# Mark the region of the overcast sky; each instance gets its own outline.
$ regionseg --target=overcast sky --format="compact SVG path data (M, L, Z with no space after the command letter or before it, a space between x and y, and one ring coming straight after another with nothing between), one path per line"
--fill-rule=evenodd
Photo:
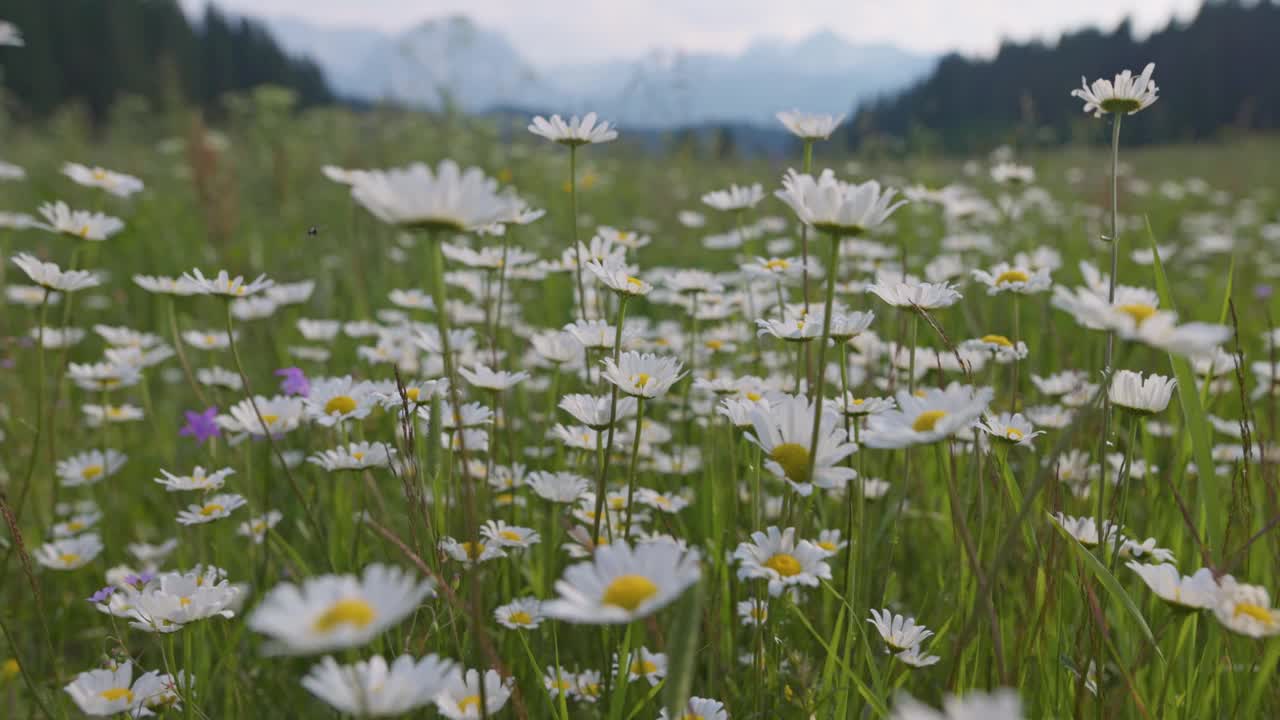
M483 26L503 32L528 60L538 65L637 56L654 47L735 52L763 35L796 39L825 28L856 42L886 42L917 50L990 53L1002 38L1053 38L1063 31L1091 24L1111 28L1124 17L1132 17L1138 30L1148 31L1164 26L1171 17L1190 18L1201 0L785 0L606 0L602 2L551 2L532 0L215 0L221 8L246 14L292 16L327 25L374 27L390 31L404 30L423 20L450 14L466 14ZM180 0L187 8L201 9L208 0Z

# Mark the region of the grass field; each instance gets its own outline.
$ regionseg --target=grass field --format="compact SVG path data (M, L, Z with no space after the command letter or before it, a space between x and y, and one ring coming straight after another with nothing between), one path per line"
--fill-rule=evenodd
M28 213L55 200L122 220L119 233L94 243L95 221L0 231L3 436L0 701L13 719L147 711L182 718L314 717L731 718L1259 718L1279 715L1280 612L1270 605L1280 559L1273 278L1280 272L1280 148L1274 138L1231 138L1214 145L1127 149L1121 133L1116 301L1109 300L1111 188L1110 120L1099 120L1097 145L969 158L849 155L816 141L811 165L852 184L875 180L910 201L887 216L805 224L773 193L805 158L714 159L709 152L645 153L626 141L581 145L572 151L514 126L398 112L290 111L276 94L239 102L217 134L186 117L124 111L103 133L85 132L71 113L38 127L7 127L2 159L25 169L25 177L2 181L2 211ZM480 171L546 215L495 234L458 227L510 201L478 180L467 208L410 180L449 211L405 220L405 184L381 195L368 174L327 179L321 167L384 168L449 160ZM13 259L23 252L101 281L51 302ZM179 277L194 270L272 279L275 288L209 283L188 295L147 291L134 276ZM115 176L67 177L65 161L103 167L141 179L143 189L121 198ZM441 658L387 676L344 664L404 655ZM872 612L912 618L931 633L876 626ZM700 198L734 184L744 187L723 211ZM815 210L825 196L797 191L791 203Z

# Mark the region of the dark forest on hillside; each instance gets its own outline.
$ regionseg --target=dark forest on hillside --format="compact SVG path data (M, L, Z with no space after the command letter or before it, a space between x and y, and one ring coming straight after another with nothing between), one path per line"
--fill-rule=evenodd
M1225 129L1264 130L1280 129L1280 85L1273 76L1280 67L1280 5L1273 0L1251 2L1210 0L1190 23L1172 25L1143 39L1135 38L1127 22L1111 33L1093 29L1064 35L1056 45L1005 43L992 60L970 60L955 54L943 59L930 77L903 93L865 105L846 130L853 145L888 137L934 143L949 151L966 151L1021 139L1050 144L1069 140L1081 127L1096 131L1099 123L1086 124L1081 102L1068 94L1082 78L1110 78L1125 68L1139 73L1147 62L1156 62L1155 82L1170 91L1126 128L1126 142L1141 143L1191 141L1214 137Z
M269 83L293 89L301 105L313 105L334 100L321 71L311 60L290 57L275 42L267 30L252 21L226 16L211 6L197 23L189 21L175 0L0 0L0 17L17 25L26 39L24 48L4 48L0 55L3 71L2 84L12 110L19 118L39 118L69 102L82 102L95 122L103 122L116 99L127 94L145 97L157 106L181 100L215 110L222 94Z

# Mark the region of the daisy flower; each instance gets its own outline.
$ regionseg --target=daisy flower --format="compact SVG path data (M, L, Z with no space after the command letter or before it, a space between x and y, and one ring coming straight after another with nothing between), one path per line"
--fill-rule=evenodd
M697 550L684 551L670 543L648 543L632 548L623 541L599 547L590 561L569 566L555 585L558 597L543 604L543 611L546 616L573 623L594 624L623 624L648 616L672 602L691 585L702 577Z
M732 556L739 564L738 579L761 579L767 581L769 594L776 597L789 587L801 585L817 587L822 579L830 580L832 576L830 566L824 561L828 556L827 552L805 540L795 541L795 528L780 529L773 525L765 531L752 532L751 541L739 543Z
M1142 373L1119 369L1112 378L1108 393L1110 401L1115 405L1126 408L1140 414L1154 414L1162 412L1167 408L1176 387L1176 380L1163 376L1154 374L1144 377Z
M534 597L523 597L498 607L494 611L495 620L504 627L517 630L537 628L543 620L541 601Z
M458 372L472 386L479 389L500 392L514 387L522 381L529 378L529 373L521 371L517 372L495 371L484 365L477 364L472 368L459 367Z
M667 655L663 653L655 653L642 646L634 649L629 654L630 664L627 675L628 681L646 680L651 687L655 686L665 678L667 673ZM614 661L615 674L618 670L619 660L615 654Z
M852 417L875 415L894 409L897 403L893 398L870 397L858 397L850 392L838 401L837 405L843 413Z
M211 278L206 278L200 269L196 268L191 271L183 274L181 280L192 290L192 294L213 295L235 298L250 296L262 291L274 285L274 281L269 279L264 275L260 275L255 279L248 282L241 276L231 277L226 270L220 270L216 276Z
M843 114L836 116L828 114L814 114L804 113L797 110L776 112L776 118L789 132L800 139L808 141L827 140L845 118Z
M92 450L74 455L58 462L55 471L64 487L73 487L93 484L113 475L121 469L127 460L127 455L109 448L104 454L102 450Z
M684 375L681 371L682 364L679 359L672 357L665 357L628 351L621 354L617 363L611 358L605 358L603 376L625 394L637 398L653 399L664 394Z
M70 537L90 529L101 520L102 514L96 509L90 512L74 515L52 526L51 533L56 538Z
M491 520L484 523L480 531L482 536L502 547L515 548L527 548L540 541L540 534L533 529L511 525L502 520Z
M379 467L387 467L397 454L394 448L389 448L385 442L359 441L311 455L307 461L331 472L347 470L356 470Z
M12 259L33 282L47 289L65 292L72 292L100 285L101 281L93 272L81 270L62 270L54 263L43 262L28 253L18 253Z
M1089 547L1098 546L1101 542L1095 517L1071 517L1059 512L1050 516L1051 520L1084 546ZM1103 521L1105 541L1109 544L1120 537L1120 528L1109 521Z
M481 677L479 671L468 668L465 673L453 672L442 688L434 697L434 701L440 713L450 720L475 720L496 715L506 704L514 687L514 677L504 681L495 670L486 670L483 680L483 695L481 691ZM482 696L484 706L482 711Z
M215 520L227 517L236 509L246 504L245 498L239 494L229 493L224 493L207 498L203 503L189 505L187 510L178 512L177 521L183 525L192 525L209 523Z
M103 189L113 195L126 198L144 188L143 183L139 178L98 167L88 167L77 163L67 162L62 169L62 173L79 185Z
M79 210L71 210L65 202L59 201L55 203L44 203L37 209L49 224L40 226L50 231L92 241L104 241L123 230L125 224L120 220L102 213Z
M1216 605L1219 588L1218 582L1214 579L1212 571L1203 567L1190 576L1181 576L1176 566L1170 563L1146 564L1131 560L1125 564L1140 576L1149 589L1162 599L1177 606L1194 609L1212 608Z
M350 376L320 379L312 382L310 395L302 401L309 415L317 424L330 428L349 419L363 419L371 413L376 403L372 385L366 382L357 382Z
M808 496L814 486L825 489L844 483L856 476L855 470L838 465L858 448L848 441L837 415L832 412L824 412L820 420L816 455L811 455L814 405L807 397L786 395L779 398L767 407L756 406L751 415L753 433L746 436L763 450L765 457L765 466L773 476L786 480L800 495Z
M535 116L528 127L529 132L557 143L570 146L605 143L616 139L618 134L607 121L597 122L597 114L592 111L580 118L576 114L567 122L558 115L552 115L549 120L542 116Z
M275 527L283 518L283 514L276 510L270 510L265 515L252 517L247 521L241 523L237 528L237 534L251 538L255 544L262 544L269 530Z
M861 235L881 224L900 207L905 204L907 200L894 201L896 191L882 188L875 180L860 184L852 184L837 180L831 170L826 170L817 178L790 170L783 179L783 189L775 192L776 196L788 205L802 222L824 232L842 236Z
M990 171L991 178L997 183L1004 185L1026 185L1035 181L1035 171L1032 167L1010 162L1002 162L993 166Z
M736 611L742 625L750 627L764 624L768 618L768 602L753 598L747 600L739 601L736 606Z
M1235 633L1255 638L1271 637L1280 633L1280 610L1272 608L1268 592L1265 588L1238 582L1230 574L1219 579L1219 588L1213 608L1216 617L1223 626Z
M497 181L486 176L481 169L474 167L463 169L453 160L444 160L434 169L420 162L399 168L366 171L356 177L351 192L353 198L383 222L411 229L462 231L506 221L519 213L524 206L515 195L500 193Z
M7 21L0 21L0 46L23 47L25 43L20 30L16 25ZM0 163L1 167L6 163ZM0 174L0 178L5 177Z
M1084 112L1088 113L1092 112L1098 118L1110 113L1132 115L1150 106L1157 100L1158 88L1151 78L1154 70L1154 63L1148 63L1141 74L1135 78L1130 70L1125 70L1115 76L1113 81L1102 78L1095 80L1091 86L1082 75L1082 88L1073 90L1070 95L1085 101Z
M501 544L467 541L460 542L450 536L439 539L438 545L439 549L454 560L468 566L508 556Z
M196 294L200 291L191 284L183 279L163 276L153 276L137 274L133 276L133 282L143 289L154 294L166 294L178 296L188 296Z
M570 504L575 502L588 492L591 483L587 478L568 472L557 472L537 471L529 475L528 485L539 497L552 502Z
M740 186L733 184L728 189L715 191L704 194L701 199L704 204L720 211L735 211L753 208L763 200L764 192L761 184L757 183L750 186Z
M931 310L949 307L960 301L963 296L948 283L926 283L895 281L878 281L866 287L867 292L872 293L891 306L908 309L918 309Z
M411 655L402 655L389 664L380 654L351 664L340 665L330 656L326 656L301 679L302 686L341 713L361 717L385 717L405 714L431 703L439 693L456 680L460 668L456 662L430 654L417 661Z
M877 629L885 643L894 651L904 651L918 646L921 642L934 634L924 626L916 624L914 617L906 617L893 613L887 609L881 610L871 609L872 618L866 621L871 624Z
M271 398L256 395L255 398L242 400L228 409L228 415L217 416L217 426L229 431L248 433L255 436L265 436L269 431L274 437L288 432L298 427L304 415L304 407L302 399L295 397L276 396Z
M163 477L155 478L154 481L166 487L167 491L172 492L198 490L207 492L221 489L227 477L236 472L232 467L225 468L209 473L201 466L196 466L189 474L179 476L162 469L160 471Z
M938 711L904 694L897 699L889 720L1024 720L1021 702L1015 691L1004 688L988 693L981 691L972 691L962 696L948 695L943 698L943 711Z
M976 388L953 383L945 389L930 388L915 396L903 389L896 394L898 408L870 416L867 429L861 437L865 445L872 448L890 449L935 442L970 428L984 413L993 395L991 388Z
M1049 270L1045 268L1034 270L1027 267L1013 266L1005 261L996 265L989 270L976 269L971 272L975 279L987 286L987 295L996 295L1007 292L1019 294L1032 294L1047 291L1052 283Z
M940 662L941 658L938 656L930 655L923 651L919 645L917 645L894 654L896 658L908 665L915 668L922 668L931 666Z
M247 619L249 629L272 638L278 651L289 654L309 654L362 646L411 614L423 599L435 595L430 581L417 582L413 575L391 566L372 564L365 568L361 577L350 575L323 575L305 579L300 586L284 582L271 589Z
M608 395L570 394L562 397L558 407L567 412L579 422L595 430L603 430L609 426L611 419L611 408L613 408L612 418L616 420L635 416L638 401L632 397L619 397L615 407L612 402L612 398Z
M166 676L162 676L155 671L147 672L134 681L132 664L127 661L113 668L92 670L80 673L64 689L83 713L92 716L111 716L121 714L151 714L141 710L146 700L167 692Z
M979 429L1002 442L1030 448L1035 437L1044 434L1043 431L1036 431L1030 422L1021 414L1001 413L993 416L987 416L976 424Z
M590 260L583 265L596 277L598 281L612 291L620 295L631 296L646 296L654 289L652 285L634 275L635 270L631 268L622 260L611 257L603 260Z
M97 533L87 533L46 543L35 549L32 555L41 566L56 570L74 570L84 566L95 559L103 549L101 538Z
M105 423L120 423L138 421L144 419L144 413L141 408L127 404L119 405L106 405L84 404L80 407L85 415L86 424L91 427L98 427Z
M235 610L240 606L247 586L230 584L222 575L222 571L215 568L204 570L198 568L192 571L163 573L154 577L139 590L125 589L130 605L131 627L148 632L169 633L178 631L186 624L216 616L229 619L235 616Z

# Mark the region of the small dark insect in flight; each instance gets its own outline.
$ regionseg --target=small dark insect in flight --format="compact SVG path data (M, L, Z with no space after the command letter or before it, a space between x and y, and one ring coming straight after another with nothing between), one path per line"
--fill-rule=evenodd
M311 226L307 231L307 235L313 237L319 235L320 229L316 226Z

